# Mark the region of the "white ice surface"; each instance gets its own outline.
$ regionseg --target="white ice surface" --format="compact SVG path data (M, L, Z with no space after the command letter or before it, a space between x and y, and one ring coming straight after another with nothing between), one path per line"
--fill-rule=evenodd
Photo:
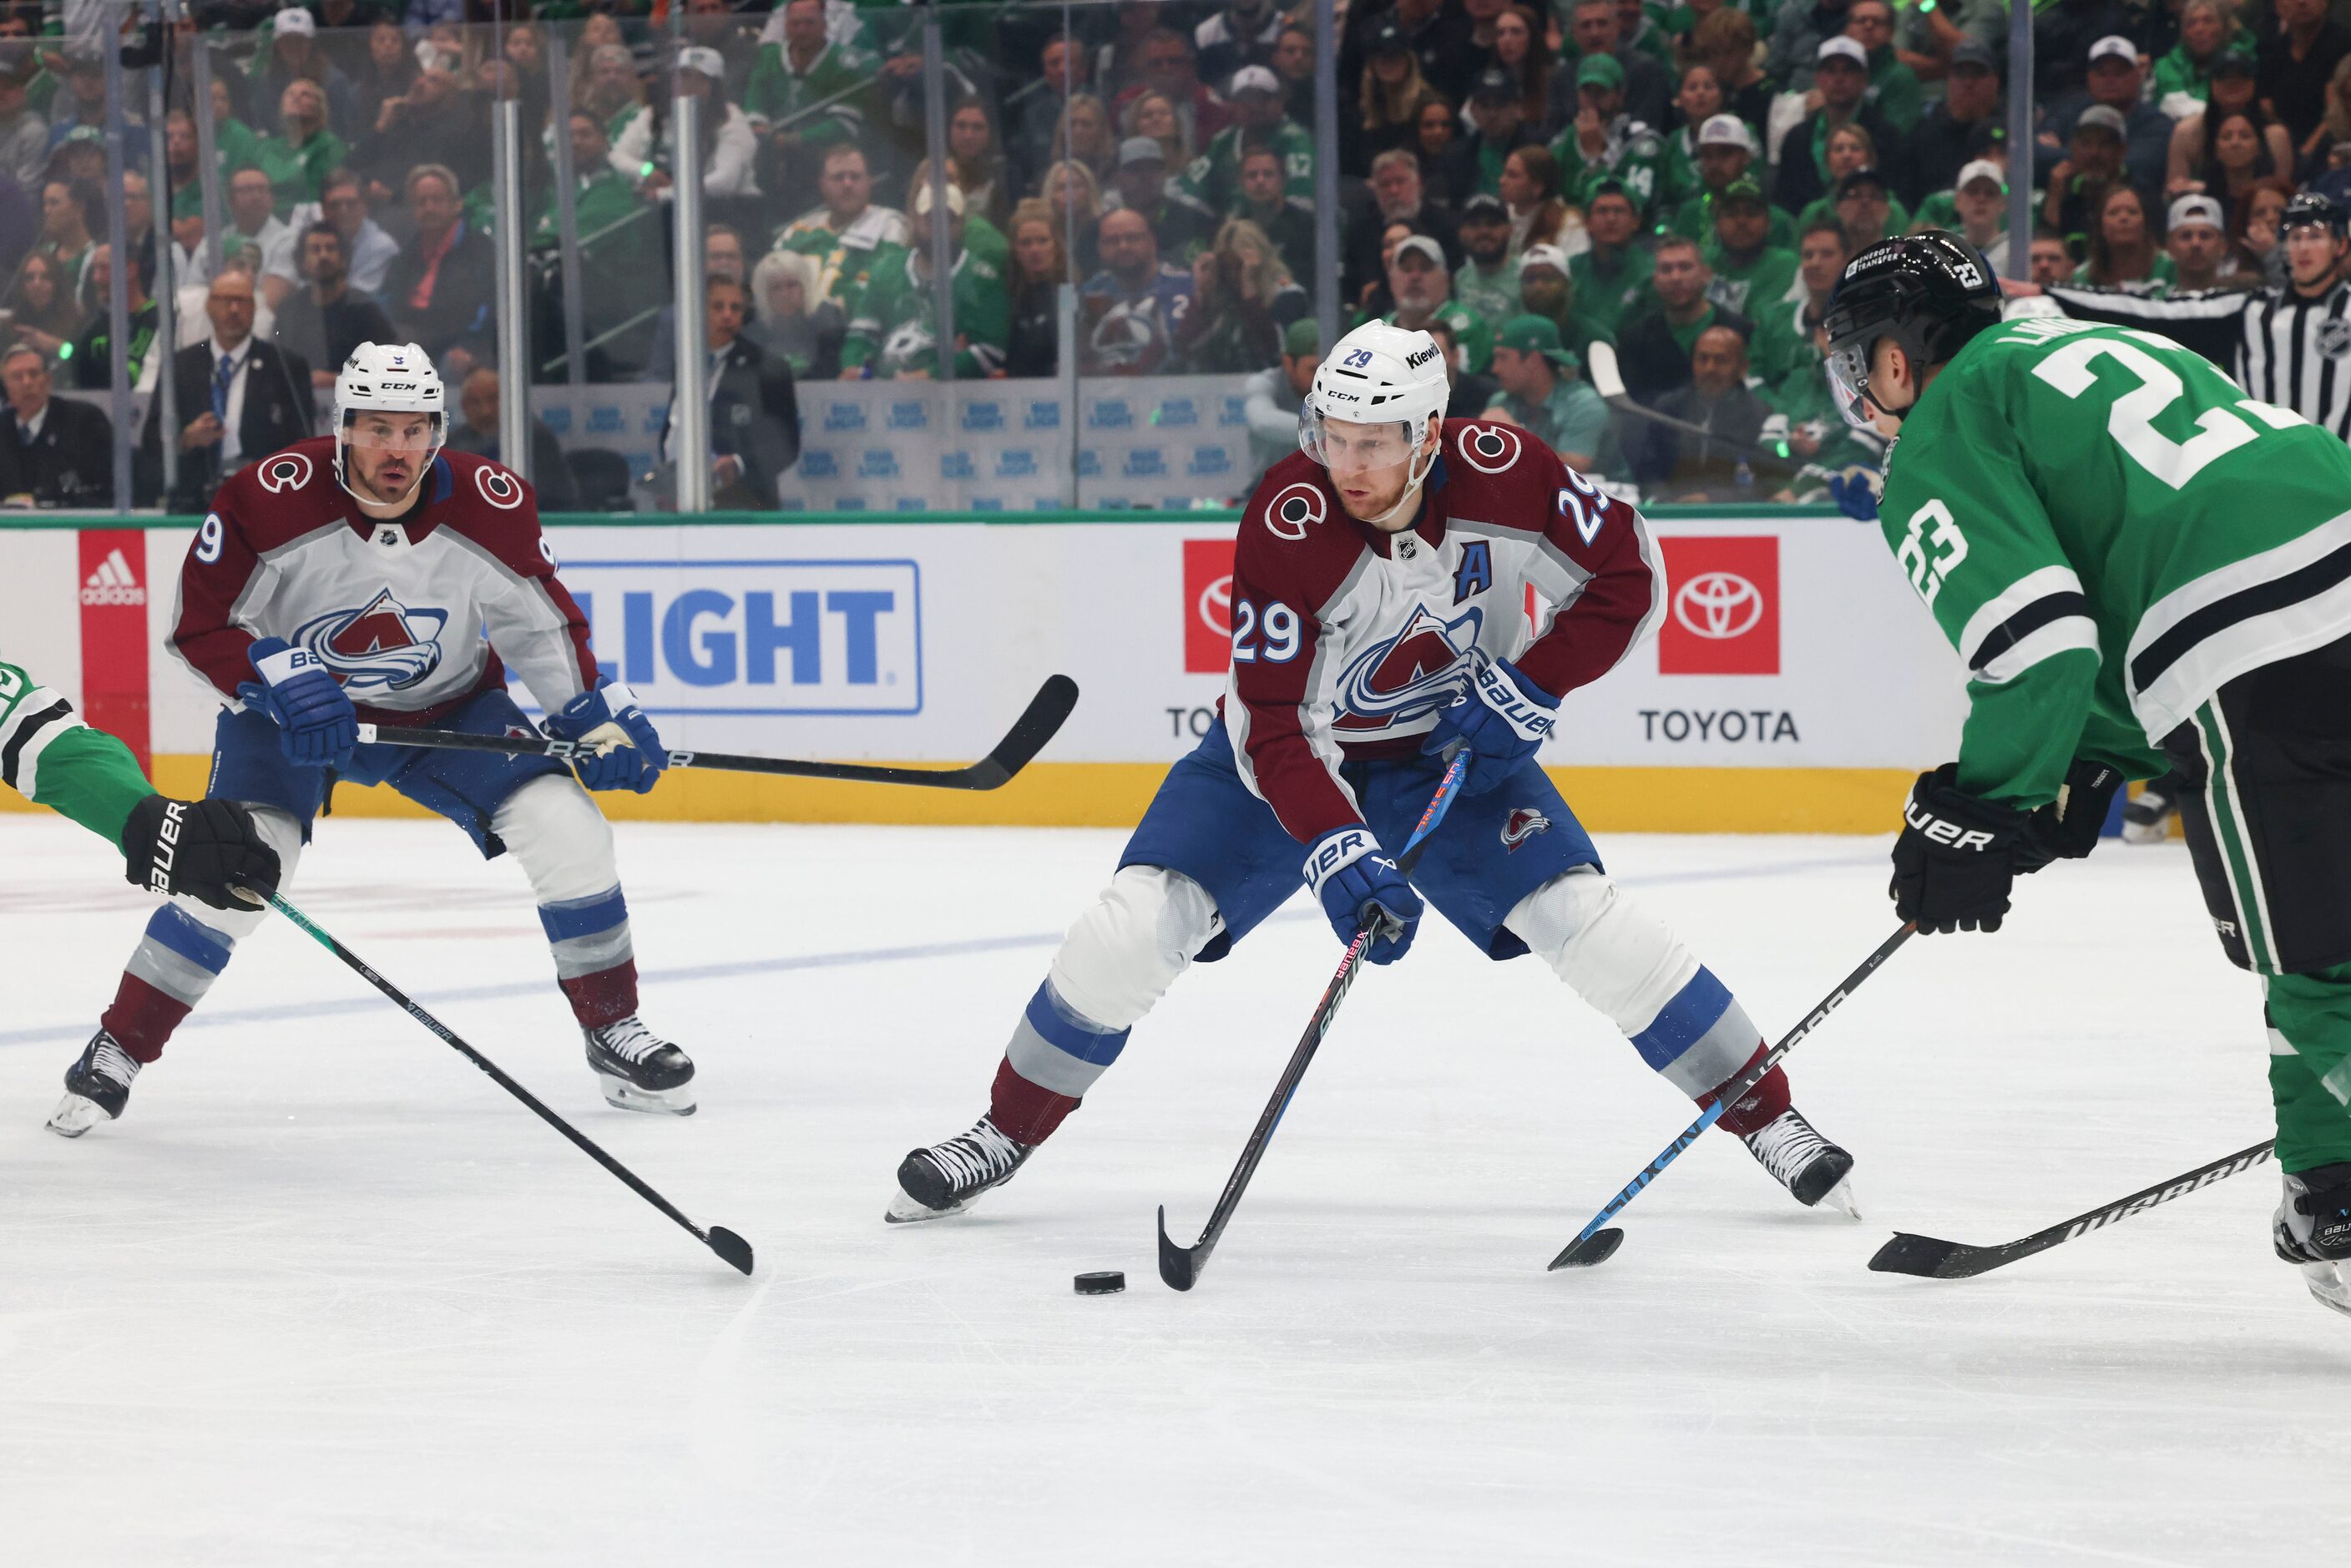
M1153 1207L1187 1239L1201 1223L1338 954L1328 929L1296 904L1225 962L1187 976L1060 1137L967 1220L889 1228L880 1219L902 1154L967 1126L1060 929L1108 874L1119 836L1072 831L623 826L622 844L649 1018L701 1063L702 1113L679 1121L608 1110L585 1069L519 875L438 823L329 821L295 896L311 914L695 1217L737 1228L759 1249L757 1278L739 1279L281 920L265 925L116 1123L70 1145L40 1129L146 913L99 843L66 823L0 818L0 1561L12 1564L617 1563L2237 1563L2325 1561L2351 1524L2351 1324L2320 1311L2267 1247L2268 1167L1991 1277L1949 1284L1870 1275L1863 1263L1892 1228L2003 1240L2266 1136L2270 1124L2256 987L2220 957L2179 850L2117 848L2031 880L2004 934L1915 942L1791 1061L1800 1105L1856 1153L1865 1225L1797 1209L1728 1137L1710 1136L1630 1208L1624 1251L1599 1270L1546 1273L1543 1263L1691 1113L1603 1023L1532 962L1492 966L1433 921L1407 962L1359 983L1200 1288L1178 1296L1155 1276ZM1882 841L1620 837L1603 849L1777 1035L1891 929ZM1123 1268L1124 1295L1076 1298L1073 1273Z

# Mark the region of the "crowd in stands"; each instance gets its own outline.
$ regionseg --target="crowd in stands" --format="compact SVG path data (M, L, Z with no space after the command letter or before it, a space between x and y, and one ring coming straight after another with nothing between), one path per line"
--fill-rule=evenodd
M1673 497L1784 493L1797 465L1870 462L1876 451L1834 415L1819 368L1825 292L1859 246L1917 226L1961 230L1999 262L2025 244L2033 277L2146 293L2264 286L2282 273L2279 213L2295 190L2351 194L2351 34L2321 0L2058 0L2037 8L2033 144L2009 145L2003 0L1342 0L1335 145L1317 140L1312 13L1264 0L1136 0L1078 6L955 3L944 10L945 200L932 200L922 9L848 0L195 0L172 34L162 170L151 170L143 89L112 168L99 39L68 29L80 6L0 0L0 265L7 267L0 380L18 414L0 463L26 465L44 422L25 414L34 386L105 387L119 351L143 389L170 363L181 429L141 432L141 498L166 439L181 452L182 500L298 425L354 342L385 337L423 343L476 407L496 408L494 340L490 122L500 99L518 101L525 127L534 380L567 378L562 291L569 219L589 381L670 380L676 345L669 221L681 170L698 169L706 221L705 342L731 412L715 479L743 504L773 503L775 474L798 450L795 380L1212 374L1246 383L1251 432L1267 458L1281 451L1317 360L1317 179L1333 161L1342 323L1379 318L1438 333L1457 381L1454 410L1523 423L1600 476ZM117 350L107 312L109 187L124 194L133 332ZM1586 373L1593 344L1611 345L1631 397L1720 440L1609 410ZM179 341L155 346L157 244L169 246ZM942 342L933 238L944 233L953 325ZM2011 182L2032 191L2032 232L2007 233ZM201 163L214 159L222 233L207 234ZM701 99L695 148L679 149L677 97ZM1739 454L1761 445L1791 460L1761 471Z

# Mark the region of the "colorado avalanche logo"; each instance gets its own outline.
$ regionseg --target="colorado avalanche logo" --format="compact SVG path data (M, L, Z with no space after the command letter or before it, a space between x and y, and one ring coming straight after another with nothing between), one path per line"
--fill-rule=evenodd
M1512 852L1533 837L1549 830L1552 824L1542 813L1529 808L1520 808L1510 810L1499 835L1506 852Z
M1298 482L1286 486L1267 507L1264 513L1267 528L1277 538L1294 542L1304 539L1309 528L1324 520L1326 510L1322 492L1313 484Z
M1458 452L1472 467L1488 474L1499 474L1512 466L1521 455L1521 441L1517 432L1510 427L1495 425L1474 425L1459 438Z
M313 652L347 689L406 690L423 681L436 670L444 653L437 639L449 617L444 610L403 607L384 589L362 609L332 611L306 623L295 632L292 642Z
M523 489L518 480L503 469L485 465L475 470L475 482L482 496L488 504L499 509L510 510L519 507L523 499Z
M1451 703L1461 690L1465 659L1472 653L1482 622L1482 611L1474 606L1456 621L1443 622L1422 604L1395 640L1374 645L1358 657L1341 676L1335 699L1340 712L1333 727L1350 731L1380 730L1433 716Z
M306 455L294 453L285 453L267 459L257 469L258 483L272 495L300 489L309 482L313 472L312 463Z

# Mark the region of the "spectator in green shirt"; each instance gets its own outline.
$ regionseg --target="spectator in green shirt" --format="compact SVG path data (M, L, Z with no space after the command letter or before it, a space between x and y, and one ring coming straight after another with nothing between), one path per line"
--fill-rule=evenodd
M1844 34L1861 45L1866 56L1869 82L1868 96L1887 121L1906 135L1915 131L1923 112L1923 89L1916 73L1899 58L1894 44L1894 11L1887 0L1855 0L1848 8Z
M1721 193L1715 204L1715 242L1709 256L1714 276L1708 293L1716 302L1752 318L1764 307L1779 303L1793 285L1798 268L1796 254L1770 243L1771 211L1756 181L1743 176Z
M1649 253L1635 243L1639 223L1638 205L1620 183L1604 182L1593 188L1586 208L1586 227L1592 248L1569 261L1577 308L1597 329L1612 335L1625 322L1641 312L1650 301L1648 286L1654 264Z
M326 128L327 102L323 89L314 81L298 77L288 82L280 97L281 132L263 141L259 149L260 166L270 176L276 214L285 218L297 204L319 201L326 175L343 163L350 152L348 144Z
M1735 115L1719 113L1708 118L1698 129L1696 156L1700 188L1682 203L1668 225L1669 232L1708 244L1715 234L1715 205L1721 193L1736 182L1756 183L1750 173L1755 160L1755 146L1750 128ZM1785 248L1792 246L1796 228L1791 216L1778 208L1767 207L1771 246Z
M1542 246L1531 248L1519 261L1519 308L1504 313L1503 320L1519 314L1533 314L1552 321L1559 331L1563 348L1582 358L1594 340L1614 342L1614 334L1583 312L1567 258L1555 246Z
M2213 65L2236 39L2237 28L2232 14L2218 0L2186 0L2179 11L2179 41L2177 46L2156 61L2154 68L2154 99L2157 106L2176 121L2199 113L2210 98L2210 77Z
M1504 321L1518 313L1519 269L1507 256L1511 229L1509 211L1499 196L1481 194L1471 197L1461 208L1458 235L1466 261L1453 275L1452 297L1488 324Z
M1502 389L1487 408L1488 417L1523 428L1550 445L1572 469L1613 479L1628 477L1606 403L1580 375L1581 360L1562 346L1556 324L1542 317L1530 314L1515 317L1504 325L1493 353L1493 375Z

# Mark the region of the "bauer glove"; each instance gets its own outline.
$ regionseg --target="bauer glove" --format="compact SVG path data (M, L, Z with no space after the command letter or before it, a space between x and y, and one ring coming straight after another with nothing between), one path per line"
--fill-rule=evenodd
M2116 793L2124 782L2122 772L2111 766L2077 758L2068 768L2057 800L2031 812L2026 818L2016 860L2018 872L2030 874L2059 858L2086 858L2096 846Z
M1920 933L1950 933L1965 930L1998 931L2008 911L2026 815L2011 807L1970 796L1955 787L1956 763L1920 776L1905 808L1905 826L1893 850L1894 873L1889 890L1900 919L1916 923Z
M667 751L629 687L608 680L601 682L597 689L580 695L545 720L545 729L555 737L597 747L594 755L574 755L571 763L582 785L593 791L629 789L641 794L651 791L666 764Z
M1438 754L1456 742L1464 744L1472 755L1461 789L1463 795L1481 794L1499 785L1520 761L1532 755L1552 732L1560 699L1542 690L1506 660L1495 660L1482 666L1466 688L1440 714L1422 749L1425 754Z
M1364 956L1373 964L1384 965L1402 957L1411 946L1425 904L1368 827L1359 824L1329 832L1311 846L1304 868L1305 883L1317 896L1342 943L1352 944L1361 930L1369 925L1374 934Z
M280 856L261 836L250 811L243 805L222 800L185 801L153 793L133 806L121 837L128 883L161 894L186 894L213 907L225 910L253 909L262 902L235 891L246 887L263 894L277 890L281 875Z

